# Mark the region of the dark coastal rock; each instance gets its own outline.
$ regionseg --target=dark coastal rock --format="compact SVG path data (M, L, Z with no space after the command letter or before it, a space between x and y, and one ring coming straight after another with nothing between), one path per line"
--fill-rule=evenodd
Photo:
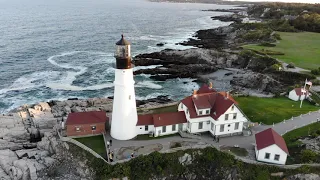
M215 9L201 10L203 11L207 11L222 12L228 12L237 13L245 11L247 9L241 8L235 8L233 9Z
M201 30L197 31L195 35L196 39L190 38L190 39L178 44L189 46L201 47L211 49L211 48L218 49L225 49L231 47L232 47L232 42L234 42L235 41L231 39L236 35L232 35L235 31L235 29L231 26L223 26L225 27L221 27L213 29Z
M173 102L173 100L168 97L170 96L166 96L160 95L162 96L158 96L155 98L153 98L145 100L136 100L136 106L138 107L140 106L151 102L156 103L163 104Z
M264 92L276 93L281 91L284 87L280 82L267 75L259 73L251 72L247 72L243 73L235 75L233 79L230 83L234 86L247 88L251 89L255 89L259 91Z
M156 46L163 46L167 43L157 43Z
M229 15L215 16L211 18L214 20L219 20L223 22L234 22L241 23L242 21L243 16L235 14L231 14L233 15Z

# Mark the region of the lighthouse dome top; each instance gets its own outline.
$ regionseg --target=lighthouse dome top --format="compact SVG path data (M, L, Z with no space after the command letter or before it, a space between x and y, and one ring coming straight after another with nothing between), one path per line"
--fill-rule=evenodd
M116 44L116 45L123 46L130 45L130 42L124 39L124 37L122 33L121 38Z

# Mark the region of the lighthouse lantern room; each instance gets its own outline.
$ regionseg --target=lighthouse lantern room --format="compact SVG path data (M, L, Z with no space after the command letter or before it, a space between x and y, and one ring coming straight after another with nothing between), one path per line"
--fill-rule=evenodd
M114 89L113 110L112 112L111 127L111 136L116 139L121 140L128 140L133 138L137 136L136 128L137 120L137 115L135 95L134 86L133 71L131 63L130 42L124 39L123 34L121 38L116 44L116 50L115 54L116 62L115 74Z

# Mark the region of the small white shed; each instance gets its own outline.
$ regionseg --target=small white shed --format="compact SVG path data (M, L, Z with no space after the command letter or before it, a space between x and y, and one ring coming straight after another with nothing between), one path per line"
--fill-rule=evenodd
M309 92L303 88L297 88L293 89L293 90L289 92L289 99L296 101L303 100L307 98L308 96L309 98Z
M286 144L283 138L276 132L271 128L268 129L263 131L256 134L255 133L256 144L255 149L256 157L257 161L258 161L277 164L283 164L283 166L286 162L287 157L289 154Z

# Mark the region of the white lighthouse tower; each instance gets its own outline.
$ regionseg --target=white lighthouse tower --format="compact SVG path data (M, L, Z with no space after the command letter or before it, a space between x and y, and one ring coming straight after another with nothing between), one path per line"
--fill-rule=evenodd
M111 136L116 139L121 140L128 140L133 138L137 136L136 128L137 120L137 113L135 95L133 74L133 70L131 66L131 60L130 43L124 39L123 34L121 40L116 43L116 53L115 51L116 65L115 74L113 107L111 125Z

